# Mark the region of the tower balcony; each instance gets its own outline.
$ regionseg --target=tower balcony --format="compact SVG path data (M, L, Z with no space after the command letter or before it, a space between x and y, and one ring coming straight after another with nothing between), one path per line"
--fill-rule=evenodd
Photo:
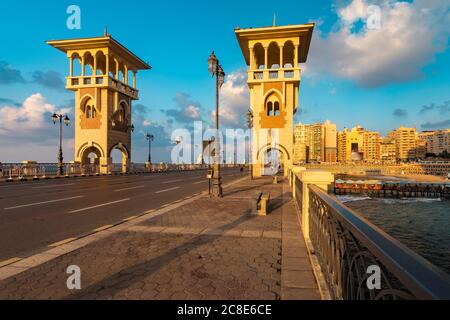
M97 75L95 76L82 76L66 77L66 89L75 91L81 88L108 88L114 91L122 93L130 97L134 100L139 100L139 91L135 88L113 77L104 75Z
M266 69L248 70L248 82L251 83L257 82L257 83L261 82L288 81L300 81L301 75L301 68L281 68L279 69Z

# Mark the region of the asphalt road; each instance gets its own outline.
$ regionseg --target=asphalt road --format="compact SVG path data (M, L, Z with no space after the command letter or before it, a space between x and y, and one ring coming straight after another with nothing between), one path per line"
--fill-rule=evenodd
M201 171L160 173L150 175L104 176L73 179L63 179L7 184L0 184L0 262L17 257L25 257L44 250L53 244L70 238L79 236L106 225L114 224L124 219L131 217L207 190L206 172ZM223 183L228 183L249 173L242 173L237 169L225 169L223 173Z

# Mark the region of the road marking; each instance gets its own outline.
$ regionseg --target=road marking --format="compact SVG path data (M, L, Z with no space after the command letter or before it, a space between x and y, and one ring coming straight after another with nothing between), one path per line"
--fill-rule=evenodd
M178 180L174 180L163 182L161 183L163 184L168 184L176 182L179 182L183 180L181 179L176 179Z
M22 260L22 258L14 257L15 258L11 258L7 260L1 261L0 262L0 268L11 264L16 262Z
M56 242L52 244L48 245L48 247L57 247L64 244L71 242L77 239L78 238L69 238L58 242Z
M66 184L63 184L51 185L36 187L32 187L32 189L36 189L51 188L55 187L68 186L75 185L75 183L70 183Z
M191 184L196 185L201 183L205 183L206 185L207 181L203 180L201 181L199 181Z
M84 208L71 211L68 213L75 213L89 210L97 208L114 204L122 202L128 201L131 199L129 198L125 198L127 199L123 199L111 202L101 204L89 207Z
M99 232L110 228L114 226L115 225L105 225L105 226L92 230L95 232Z
M12 207L4 208L4 210L9 210L21 208L26 207L34 206L39 205L52 203L66 201L70 200L77 199L84 197L85 196L77 196L73 197L59 199L46 201L34 203L26 204Z
M131 217L124 219L122 220L126 222L129 221L130 221L138 217L139 216L131 216Z
M143 185L141 186L139 186L126 188L114 190L116 192L118 192L123 191L137 189L146 187Z
M166 192L178 189L181 187L174 187L172 188L166 189L158 191L155 192L155 194L163 193Z

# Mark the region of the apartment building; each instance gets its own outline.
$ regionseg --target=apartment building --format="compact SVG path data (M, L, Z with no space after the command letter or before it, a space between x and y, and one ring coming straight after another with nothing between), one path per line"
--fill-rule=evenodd
M299 124L295 127L294 134L294 163L309 162L315 161L320 162L337 162L337 148L336 125L327 120L324 124Z

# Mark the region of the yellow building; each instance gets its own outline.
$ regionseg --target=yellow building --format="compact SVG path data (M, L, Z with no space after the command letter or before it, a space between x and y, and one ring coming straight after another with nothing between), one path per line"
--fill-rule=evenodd
M364 136L365 129L358 125L350 130L346 128L338 134L338 161L344 163L348 162L361 161L363 160Z
M248 67L248 85L250 93L250 108L254 114L252 131L253 141L252 152L253 176L259 176L271 173L267 168L278 164L282 167L286 167L293 163L293 118L298 108L298 98L301 70L298 63L306 62L313 32L314 24L305 24L303 25L276 26L270 27L241 29L236 27L235 32L246 63ZM274 152L278 155L273 157Z
M299 124L295 127L294 136L294 163L309 162L337 162L337 142L336 125L327 120L324 124Z
M371 162L372 163L381 161L381 142L382 140L380 134L376 132L367 131L363 133L363 160L367 162Z
M417 132L415 128L409 128L402 126L393 131L390 135L394 137L395 141L396 149L396 155L397 161L404 162L413 160L417 158L416 152L418 136Z
M350 130L346 128L341 132L338 133L338 161L342 163L363 161L372 163L381 161L381 137L379 133L365 130L365 129L358 125Z
M74 91L75 95L75 161L84 165L90 164L92 155L94 164L100 166L100 172L105 173L111 171L112 159L111 154L114 149L120 150L122 154L122 171L126 172L129 168L131 159L132 101L138 99L138 92L136 84L136 75L139 70L151 69L151 67L106 33L102 37L49 41L48 44L64 52L69 60L69 75L66 79L66 89ZM81 71L78 75L74 73L74 62L79 63Z
M446 129L444 130L426 131L419 133L419 139L425 141L426 145L427 153L438 155L446 151L450 153L450 129Z
M396 162L396 149L395 140L391 138L387 137L385 137L382 141L380 147L381 161L387 163L392 163Z

